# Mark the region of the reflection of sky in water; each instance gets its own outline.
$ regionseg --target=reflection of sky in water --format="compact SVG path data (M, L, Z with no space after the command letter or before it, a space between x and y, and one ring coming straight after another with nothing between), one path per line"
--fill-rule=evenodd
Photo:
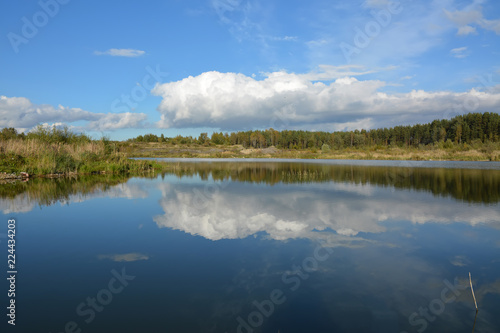
M351 184L347 182L267 185L250 183L202 181L198 177L182 178L168 176L152 180L137 178L85 196L72 195L60 205L39 207L25 195L0 200L0 207L6 216L18 219L19 290L19 311L28 314L29 319L19 318L20 329L60 332L68 321L76 321L84 332L164 332L236 332L240 318L248 323L250 314L258 310L253 303L268 300L273 290L281 290L286 301L274 307L274 311L254 332L415 332L426 327L425 332L470 332L474 318L474 306L469 289L456 291L458 295L445 291L445 296L456 296L437 316L429 312L431 320L418 312L438 303L447 284L443 281L468 283L468 271L472 272L480 311L475 332L499 332L500 321L496 315L500 306L500 211L497 205L471 204L412 190L394 190L390 187ZM113 268L119 272L123 266L135 278L89 325L75 311L76 306L107 286ZM318 243L332 251L308 273L304 269L314 256ZM408 324L412 313L417 313L412 325Z
M272 186L243 184L235 182L212 182L210 187L203 184L183 184L182 181L170 180L159 184L162 194L161 205L166 214L153 218L157 224L214 240L225 239L244 238L259 232L266 232L271 238L280 240L300 237L311 238L320 237L318 231L332 230L341 235L354 236L360 232L375 233L384 232L387 228L385 222L392 221L408 221L415 224L434 223L448 224L458 222L473 225L486 224L495 228L499 227L500 211L497 206L469 205L450 199L437 198L429 194L381 188L369 185L359 185L342 183L281 185Z

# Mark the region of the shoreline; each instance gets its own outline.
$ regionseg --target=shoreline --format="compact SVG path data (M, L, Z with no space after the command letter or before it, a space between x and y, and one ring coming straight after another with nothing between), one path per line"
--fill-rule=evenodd
M33 154L25 151L13 152L7 155L3 169L0 173L0 184L15 181L26 181L32 178L54 178L104 174L141 174L155 172L160 172L169 168L165 161L155 160L165 158L211 160L229 161L238 159L245 160L253 159L258 160L272 159L276 161L282 160L309 161L317 160L374 161L392 161L404 163L409 163L429 161L472 162L500 162L500 150L483 147L455 147L448 149L437 147L416 148L412 147L382 147L335 149L327 150L305 149L301 150L291 149L280 149L273 146L265 148L246 148L240 145L174 145L163 143L124 144L123 142L112 142L108 145L113 145L115 152L103 152L99 155L93 154L94 158L88 158L89 152L74 152L78 147L65 144L66 152L60 152L50 158L49 166L45 168L39 167L44 163L48 163L45 155L33 156ZM54 163L59 159L67 163Z
M167 157L130 157L129 159L133 161L154 161L159 168L153 168L146 170L139 171L117 172L109 171L105 170L89 172L70 172L39 174L28 174L25 172L15 173L0 173L0 185L20 181L25 182L35 178L53 179L83 176L112 175L141 175L161 172L166 170L168 164L178 162L192 163L215 162L231 163L250 162L274 163L285 162L297 162L335 164L342 165L349 164L363 166L410 167L444 167L438 163L445 162L472 163L499 164L498 169L500 169L500 161L478 160L432 160L418 160L396 159L357 159L329 158L325 157L319 158L293 158L272 156L272 157L265 156L227 157L211 157L207 156L201 157ZM476 166L469 167L465 166L464 168L472 168L476 169ZM161 159L172 159L167 161ZM380 162L371 164L369 162ZM490 170L497 170L495 167ZM389 163L394 161L394 164ZM431 165L424 165L429 163Z
M266 158L289 159L332 159L355 160L376 160L427 161L431 160L436 161L500 161L500 149L488 149L484 147L454 147L449 149L434 147L423 148L381 147L371 147L367 149L358 149L352 148L326 151L314 149L310 150L280 149L273 146L265 148L254 148L248 149L238 145L230 146L172 145L157 143L136 144L123 146L129 158Z

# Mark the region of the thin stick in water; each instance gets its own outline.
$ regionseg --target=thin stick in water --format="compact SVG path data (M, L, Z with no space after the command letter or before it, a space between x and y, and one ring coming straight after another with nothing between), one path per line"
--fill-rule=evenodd
M471 274L469 271L469 277L471 290L475 305L476 309L477 312L478 310L478 308L474 292L471 279Z

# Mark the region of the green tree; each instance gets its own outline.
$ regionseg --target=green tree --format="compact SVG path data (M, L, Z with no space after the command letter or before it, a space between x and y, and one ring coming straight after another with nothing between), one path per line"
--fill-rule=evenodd
M200 133L200 134L197 140L198 144L204 144L209 142L208 133Z

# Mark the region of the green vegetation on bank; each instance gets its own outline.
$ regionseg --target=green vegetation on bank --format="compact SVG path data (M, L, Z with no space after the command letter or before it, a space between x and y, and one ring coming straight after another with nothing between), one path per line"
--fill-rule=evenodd
M163 169L162 165L153 161L146 161L130 160L126 154L120 151L119 145L105 138L94 140L83 134L76 134L65 128L48 128L40 126L26 135L24 133L18 134L14 128L4 128L0 133L0 173L17 174L21 172L26 172L30 175L45 175L78 173L83 174L108 173L148 172Z
M171 138L149 134L130 139L123 145L124 150L134 157L217 157L239 158L244 157L304 158L359 159L433 160L445 160L496 161L500 160L500 116L496 113L471 113L448 120L436 120L430 123L379 129L344 132L332 132L288 130L278 131L273 129L235 132L229 133L215 132L210 136L202 132L198 138L178 136Z
M99 140L94 140L84 134L73 133L67 128L49 128L40 126L28 133L19 133L13 128L5 128L0 131L0 178L8 178L8 175L26 172L30 175L120 173L129 173L158 171L168 167L164 164L153 161L139 160L131 160L130 157L247 157L361 159L430 160L479 160L500 161L500 115L496 113L471 113L448 120L436 120L428 124L346 132L332 132L288 130L277 131L273 129L223 133L214 132L210 137L207 133L201 133L198 138L177 136L173 138L148 134L121 142L112 141L104 137Z

